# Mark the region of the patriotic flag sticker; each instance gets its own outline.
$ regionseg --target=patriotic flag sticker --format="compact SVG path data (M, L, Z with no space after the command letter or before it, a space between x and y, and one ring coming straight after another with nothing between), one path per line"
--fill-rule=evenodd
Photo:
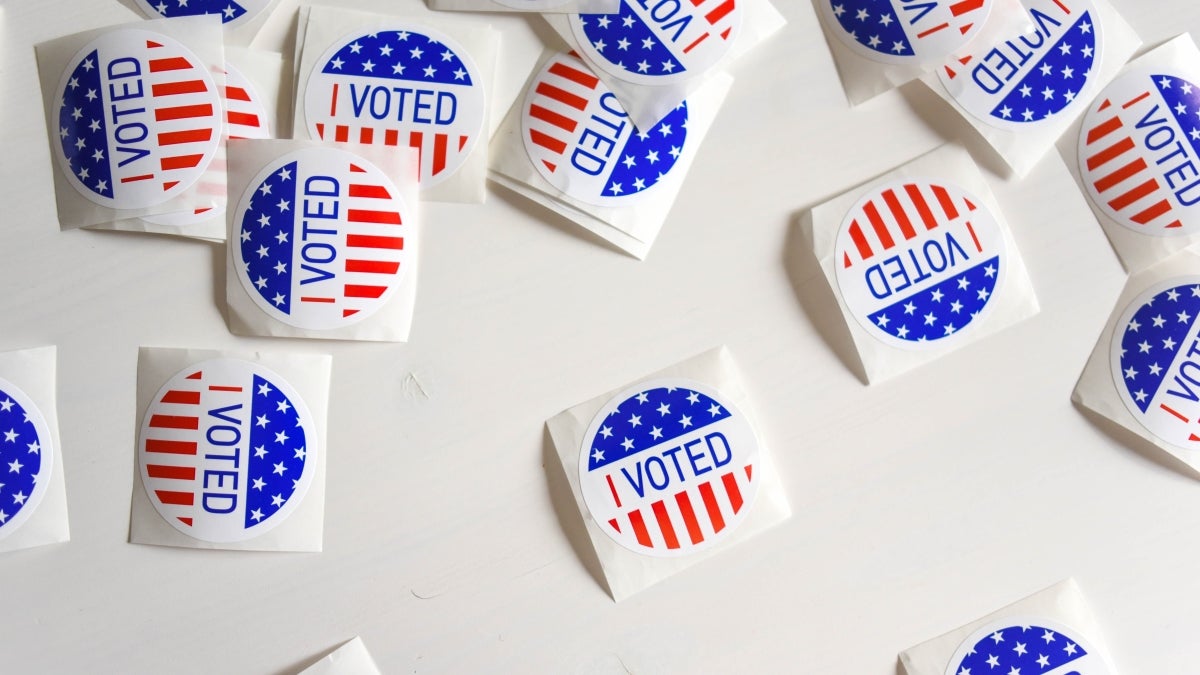
M1032 0L1026 4L1035 30L1032 34L1020 35L987 47L987 51L961 57L938 72L943 85L966 110L981 120L1001 128L1018 129L1076 108L1088 97L1079 95L1098 76L1103 40L1096 10L1091 0Z
M331 46L319 60L308 81L304 110L311 138L372 145L413 147L420 152L420 180L423 187L439 184L455 173L471 152L483 131L486 108L484 84L480 72L464 49L444 34L421 25L389 24L389 30L349 36Z
M1125 73L1103 91L1084 118L1079 145L1079 162L1081 175L1094 204L1117 223L1140 233L1159 237L1200 232L1200 147L1200 86L1177 73L1142 68Z
M37 407L29 397L12 383L0 378L0 540L17 530L37 508L48 488L53 467L54 449L48 425Z
M59 143L53 143L65 177L79 193L96 204L113 209L137 209L158 205L190 189L205 172L222 142L222 105L220 93L205 64L181 43L162 34L139 29L118 29L99 36L71 59L56 93Z
M1105 660L1085 638L1076 631L1057 622L1042 618L1009 617L986 625L976 631L960 645L946 670L946 675L1111 675L1113 672Z
M314 420L304 402L284 378L258 364L220 357L191 366L174 375L154 396L141 426L138 444L139 470L146 492L159 514L179 532L203 541L222 543L244 541L269 531L286 519L304 498L315 473L318 448Z
M265 314L297 328L321 330L337 328L359 322L383 306L403 280L415 232L411 226L413 216L395 184L375 165L341 148L309 147L283 155L264 168L250 183L235 212L233 252L239 278L244 289Z
M887 344L910 349L921 349L928 343L944 344L953 341L955 335L977 322L986 312L1005 272L1005 240L996 219L979 199L951 183L920 180L892 182L869 192L847 213L835 242L836 278L846 306L866 331Z
M546 180L567 195L597 206L623 207L635 204L666 176L675 165L684 149L687 138L688 106L683 102L652 127L644 131L637 130L614 94L575 56L563 53L550 59L528 89L522 113L522 137L531 161Z
M822 0L820 5L830 26L841 41L858 54L877 61L896 64L942 62L964 46L980 32L995 4L994 0L937 0L925 2L898 0Z
M619 79L638 84L670 84L690 79L708 70L727 53L742 24L743 6L735 0L622 0L618 14L575 14L570 17L572 31L585 56L605 72Z
M158 16L168 18L201 15L219 15L225 27L237 26L250 20L270 4L270 0L137 0L138 3L149 16Z
M747 516L759 488L758 442L747 418L718 392L693 380L673 378L643 382L618 394L601 409L587 431L580 456L580 488L589 512L601 529L620 545L637 553L662 557L680 556L706 549L727 538Z
M1200 278L1182 277L1165 281L1150 288L1135 299L1126 309L1116 327L1112 342L1110 359L1112 375L1120 397L1131 414L1156 437L1171 445L1186 449L1200 447Z

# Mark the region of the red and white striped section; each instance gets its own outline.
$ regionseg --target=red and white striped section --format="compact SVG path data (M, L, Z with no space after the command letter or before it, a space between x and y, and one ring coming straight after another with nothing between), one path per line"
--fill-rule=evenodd
M589 71L573 52L571 56L558 55L535 84L527 102L527 118L526 131L528 141L538 148L538 160L552 173L556 171L567 147L575 142L575 134L601 81Z
M152 406L155 411L148 420L143 434L144 452L144 479L148 493L158 499L160 512L165 510L181 523L189 527L193 525L193 515L197 500L197 465L201 394L203 373L199 371L185 377L187 382L195 382L195 387L179 387L168 390Z
M976 210L978 206L959 191L951 191L937 184L911 182L889 187L861 204L851 213L852 219L848 228L848 236L853 245L843 252L843 268L850 268L861 262L866 262L898 246Z
M625 511L621 518L611 518L607 524L619 533L631 532L641 546L652 549L673 551L698 545L722 532L746 506L745 494L753 494L753 466L748 464L738 470L728 471L708 481L691 486L641 508ZM619 499L614 488L613 497L620 507Z
M948 6L951 18L932 27L923 30L916 35L916 39L924 39L937 34L944 30L957 30L960 35L965 35L974 28L976 21L986 17L986 10L981 16L980 11L985 9L987 0L960 0Z
M736 0L690 0L691 4L699 9L710 28L694 39L681 51L685 54L689 53L713 34L717 35L721 40L728 40L733 30L735 23Z

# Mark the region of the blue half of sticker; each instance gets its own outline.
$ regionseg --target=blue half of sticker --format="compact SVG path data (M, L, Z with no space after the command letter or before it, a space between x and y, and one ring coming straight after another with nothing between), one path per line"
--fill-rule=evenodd
M582 14L579 19L585 34L595 49L609 61L627 72L651 76L664 76L687 71L685 67L657 35L654 29L640 18L627 0L622 0L619 14ZM675 29L676 34L684 29L691 16L676 18L674 29L670 21L661 27L665 35Z
M237 20L247 13L247 9L240 4L231 0L169 0L161 0L156 4L150 0L151 6L161 15L169 18L186 16L207 15L220 15L223 23L227 23Z
M41 451L43 439L39 438L37 431L26 410L8 393L0 389L0 527L17 516L20 511L25 508L36 487L36 478L41 470Z
M74 69L65 89L59 112L59 136L63 151L72 172L87 189L102 197L111 198L113 194L110 160L106 155L108 150L106 116L101 81L101 69L97 50L92 50Z
M842 29L856 41L863 46L883 54L898 56L914 56L915 52L907 35L889 0L831 0L834 15Z
M885 332L900 339L915 342L931 341L950 336L971 322L988 303L994 293L1000 262L999 256L995 256L937 284L922 290L870 315L869 320Z
M1007 675L1015 673L1022 675L1041 675L1082 659L1088 654L1083 647L1057 631L1038 626L1013 626L992 632L979 640L957 666L953 672L959 675L966 675L992 673Z
M730 417L730 412L710 397L698 392L683 388L670 387L650 389L624 400L606 417L592 441L591 453L588 463L589 472L670 441Z
M1188 347L1186 339L1200 313L1200 285L1185 285L1167 289L1157 294L1136 311L1122 333L1120 362L1122 381L1134 403L1144 414L1149 409L1167 378L1180 351Z
M1200 157L1200 90L1192 83L1182 78L1171 75L1153 75L1152 80L1167 107L1167 112L1172 115L1180 130L1188 130L1185 141L1189 144L1193 157ZM1146 125L1153 125L1157 123L1152 117L1162 117L1153 113L1157 111L1153 110L1142 121Z
M1071 104L1091 76L1095 61L1096 37L1090 12L1083 12L1057 41L1043 51L1036 66L1028 71L1021 81L990 113L993 117L1014 122L1036 122L1056 114ZM1033 46L1028 41L1035 38L1027 36L1020 38L1026 48L1037 49L1055 33L1061 22L1035 9L1029 12L1037 30L1034 36L1042 41ZM1018 58L1031 58L1031 53L1017 50Z
M469 71L457 54L433 38L415 31L391 31L365 35L341 48L322 69L322 73L350 75L383 79L470 86L472 82Z
M295 211L298 206L296 195L296 180L297 162L291 162L270 176L259 185L242 220L240 236L241 253L249 278L260 295L283 313L290 314L292 305L292 270L295 224Z
M640 192L658 183L672 168L680 156L686 137L688 114L686 103L681 103L648 131L635 130L624 146L603 190L603 196L618 196Z
M247 475L250 481L248 490L244 527L249 528L275 514L293 496L307 460L306 439L298 414L288 397L263 377L255 375L250 438L250 450Z

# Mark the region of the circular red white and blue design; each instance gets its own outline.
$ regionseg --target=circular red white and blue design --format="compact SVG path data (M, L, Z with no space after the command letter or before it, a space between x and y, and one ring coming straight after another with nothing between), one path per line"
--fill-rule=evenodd
M979 199L952 183L916 179L892 182L868 191L846 215L835 243L835 276L847 309L868 333L887 344L912 350L954 342L964 330L977 325L993 304L993 297L1004 276L1006 257L1004 236L994 216Z
M1161 68L1138 68L1122 75L1105 88L1085 116L1078 146L1081 177L1093 202L1114 221L1136 232L1153 236L1193 234L1200 230L1200 86L1195 75L1184 76Z
M191 537L213 543L239 542L256 537L281 524L303 501L316 471L318 447L315 421L303 400L285 379L261 365L236 359L218 358L199 363L178 372L155 394L140 428L138 447L139 471L148 497L160 515L177 530Z
M567 54L558 54L547 62L528 90L522 112L522 137L531 162L548 182L568 196L599 206L620 207L633 205L647 195L675 166L684 150L687 139L688 106L686 102L680 104L652 127L643 131L636 128L615 96L577 57Z
M1008 617L985 625L975 631L959 646L945 671L946 675L981 675L991 673L998 675L1113 675L1113 671L1087 638L1073 629L1053 620L1033 617Z
M191 188L204 174L220 145L223 125L221 97L207 66L181 43L165 35L139 29L117 29L95 39L72 57L56 92L58 142L53 144L65 177L79 193L96 204L113 209L140 209L163 203Z
M269 0L136 0L148 16L170 18L201 15L218 15L225 27L235 27L251 20L270 4Z
M447 36L422 25L392 22L371 33L354 33L338 41L318 60L309 80L303 104L311 138L392 147L411 147L419 150L421 187L436 185L453 175L471 153L482 133L486 113L485 86L479 70L464 48Z
M1095 86L1102 57L1103 35L1095 7L1090 0L1033 0L1026 4L1035 32L1016 36L956 60L938 71L942 83L964 109L982 121L1001 128L1019 129L1077 110L1091 100L1086 88Z
M48 425L35 403L13 383L0 378L0 539L7 537L23 525L37 508L48 488L54 462L54 448Z
M743 18L743 5L736 0L622 0L618 14L574 14L570 18L572 30L583 54L600 69L616 78L637 84L658 85L675 83L693 78L709 70L727 54L740 29Z
M761 481L758 441L747 418L716 389L684 378L664 378L641 383L616 394L596 415L584 437L579 466L581 491L590 516L607 535L622 546L637 553L662 557L687 555L711 547L728 538L744 520L753 503Z
M1121 399L1134 418L1156 437L1169 444L1184 449L1200 448L1200 342L1200 276L1175 278L1157 284L1140 294L1125 310L1116 326L1112 341L1110 360L1113 378Z
M901 0L822 0L820 6L831 29L843 43L856 53L876 61L894 64L942 62L960 50L978 34L996 3L992 0L952 0L945 2L905 2Z
M405 277L416 235L410 209L389 177L375 165L354 154L338 148L310 147L286 154L270 163L250 182L235 211L232 247L238 277L245 291L266 314L289 325L304 329L325 330L350 325L368 317L386 304Z

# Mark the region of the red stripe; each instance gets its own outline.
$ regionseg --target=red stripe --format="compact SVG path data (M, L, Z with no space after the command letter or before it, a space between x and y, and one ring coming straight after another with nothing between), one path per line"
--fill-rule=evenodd
M170 390L161 399L161 403L185 404L198 405L200 402L200 392L196 391L190 391Z
M652 504L652 509L668 549L679 549L679 544L678 539L663 501L659 500Z
M332 304L336 302L336 299L331 297L324 297L302 296L300 299L301 302L318 303Z
M701 543L704 537L691 504L689 496L686 491L680 491L675 497L692 543L697 544Z
M212 137L212 128L210 128L158 133L158 144L162 146L209 141Z
M644 546L648 547L652 547L653 545L641 514L640 510L635 510L629 513L630 521L635 533L638 542Z
M1119 184L1129 178L1147 169L1148 165L1143 158L1139 158L1125 165L1113 172L1097 180L1094 184L1097 191L1103 193Z
M618 493L613 482L611 474L607 474L606 477L607 483L614 500L615 505L619 508L621 505L621 501Z
M726 0L717 7L709 12L705 16L706 20L711 24L715 24L734 10L735 6L734 0Z
M423 166L423 147L422 140L423 136L422 132L412 131L409 136L409 147L417 150L418 167Z
M196 467L182 466L156 465L152 464L147 466L147 473L150 478L177 479L178 480L195 480Z
M1171 414L1186 423L1190 423L1189 419L1180 413L1169 407L1165 404L1160 404L1160 408Z
M914 184L907 184L905 188L906 193L913 202L927 230L931 230L936 229L937 223L923 195L918 187Z
M958 17L964 14L980 9L983 5L983 0L962 0L950 6L950 9L953 16Z
M369 223L398 225L402 224L400 214L393 211L380 211L357 209L349 209L347 212L347 218L350 222Z
M445 169L446 163L448 136L443 133L435 134L434 141L434 151L432 171L432 175L437 175Z
M394 146L398 144L398 130L392 129L388 129L385 133L385 144L389 146Z
M154 178L154 174L143 174L145 175L131 176L122 178L121 181L122 184L141 181L150 179Z
M713 526L714 533L719 532L726 526L710 482L705 482L698 487L709 518Z
M155 117L156 121L166 121L198 117L213 116L213 108L211 104L197 104L193 105L160 108L155 111Z
M1107 203L1115 210L1120 211L1142 198L1154 192L1160 187L1156 179L1150 179Z
M1171 206L1166 200L1162 200L1157 203L1133 216L1131 219L1138 224L1146 224L1158 217L1171 210Z
M594 89L600 80L592 74L577 69L560 62L555 62L548 70L548 72L586 87L590 89Z
M1054 2L1065 14L1070 15L1072 11L1060 0L1053 0Z
M197 443L188 441L179 441L156 439L147 439L146 444L146 451L149 452L170 454L191 455L197 454Z
M555 86L541 81L537 86L535 90L537 94L542 95L582 111L586 109L587 105L586 99Z
M934 185L932 188L934 194L947 218L951 220L956 219L959 215L958 211L948 193L942 186Z
M395 274L399 268L399 263L385 261L369 260L347 259L345 263L345 272L351 272L368 273Z
M890 250L895 244L893 239L885 224L882 220L878 211L873 201L868 201L864 206L864 211L872 227L884 250Z
M949 27L949 23L944 23L931 28L926 30L918 34L917 37L919 39L924 38L932 34Z
M1123 104L1122 108L1127 109L1135 105L1149 96L1149 92L1145 92L1140 95Z
M192 155L186 155L167 157L160 159L160 165L163 170L170 170L197 167L203 158L202 154L194 154Z
M366 170L354 164L350 164L349 168L351 172L356 173L366 173Z
M241 87L227 86L225 88L225 95L227 99L249 102L252 100L247 90Z
M889 189L883 193L883 198L893 216L896 220L900 229L906 240L914 238L916 233L908 217L893 190Z
M564 142L537 130L530 130L530 138L535 144L548 149L558 154L562 154L568 145Z
M695 47L709 37L709 33L706 32L702 34L683 49L683 53L688 53Z
M368 235L349 234L346 239L347 247L372 248L403 250L403 237L392 237Z
M194 493L188 492L169 491L161 490L156 490L155 493L163 504L189 506L194 505Z
M149 426L156 428L185 429L195 430L198 429L198 418L190 416L153 415L150 422Z
M381 297L388 288L385 286L346 284L344 287L344 296L356 298L370 298L375 299Z
M981 244L971 222L967 220L966 227L976 247L978 252L982 253L982 249Z
M151 88L153 97L193 93L199 93L207 91L207 86L203 80L184 80L155 84Z
M574 119L548 109L542 106L534 104L530 106L529 111L531 116L535 118L549 123L570 132L574 132L578 125Z
M237 386L226 386L212 385L207 388L211 391L240 392L242 392L244 388Z
M743 500L733 472L729 472L722 476L722 482L730 499L731 505L734 513L739 512L743 504Z
M339 84L335 82L331 93L330 116L331 118L336 117L337 104Z
M861 258L866 260L872 257L873 252L870 246L862 232L860 227L857 221L853 221L849 230L850 236L856 247Z
M349 127L345 125L337 125L335 129L335 141L340 142L348 142Z
M349 197L389 199L391 195L385 187L376 185L351 184L349 188Z
M367 127L360 128L360 134L359 143L364 144L372 144L373 142L374 133L373 128Z
M170 57L172 58L152 59L149 62L149 71L153 73L177 70L188 69L192 68L192 64L185 58L181 57Z
M1112 117L1089 130L1087 136L1086 144L1090 145L1123 126L1122 120L1118 117Z
M1087 163L1088 169L1092 171L1122 154L1135 148L1135 143L1131 138L1126 137L1109 147L1088 158Z

